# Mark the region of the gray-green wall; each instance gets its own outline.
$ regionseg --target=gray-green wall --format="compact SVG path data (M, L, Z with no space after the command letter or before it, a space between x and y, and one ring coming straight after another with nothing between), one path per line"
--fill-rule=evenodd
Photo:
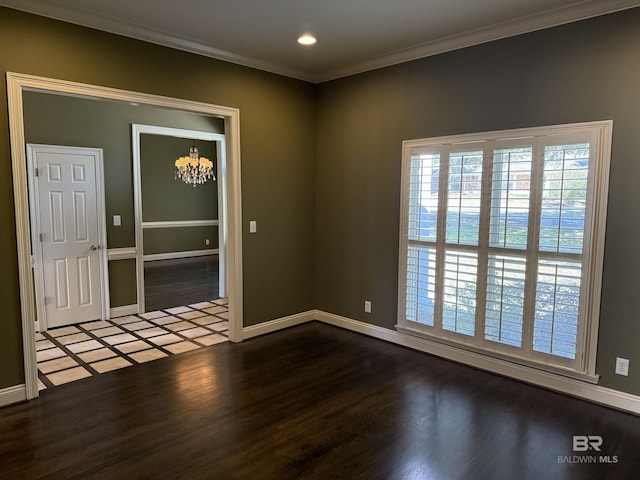
M252 69L0 7L0 91L6 92L5 72L10 71L198 101L238 108L241 113L242 194L243 236L244 325L251 325L314 308L314 187L315 90L307 83ZM22 383L24 379L14 213L6 93L0 96L0 225L0 271L4 280L0 295L3 312L0 320L0 389ZM111 204L108 215L123 212L131 200L131 184L128 170L112 173L122 179L121 190L116 196L122 203ZM110 247L131 246L131 233L110 235ZM259 233L248 235L248 219L257 220L260 227ZM119 264L122 276L131 269L130 261ZM118 298L125 302L126 292L118 291Z
M610 119L614 121L610 187L597 366L601 385L640 395L640 256L637 252L640 235L640 75L640 8L431 57L323 84L318 89L316 157L316 308L394 329L397 307L401 150L403 140L464 133ZM613 375L616 355L630 359L629 377ZM373 310L369 316L363 312L364 299L372 300Z
M144 255L182 252L191 252L199 250L218 249L218 226L199 226L197 227L183 227L161 228L145 229L143 233L144 239ZM208 238L210 245L205 245Z

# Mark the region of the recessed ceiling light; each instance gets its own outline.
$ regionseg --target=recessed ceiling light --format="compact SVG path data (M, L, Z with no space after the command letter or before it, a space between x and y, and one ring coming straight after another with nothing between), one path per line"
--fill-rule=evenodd
M316 39L315 37L309 34L305 34L301 36L297 40L299 44L306 45L311 45L315 44L317 40Z

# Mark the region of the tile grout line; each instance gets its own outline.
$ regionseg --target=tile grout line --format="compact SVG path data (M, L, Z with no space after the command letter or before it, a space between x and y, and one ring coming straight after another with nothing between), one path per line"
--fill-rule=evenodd
M37 374L38 372L38 379L42 382L46 389L54 388L55 386L48 378L45 374L38 369Z
M108 322L112 323L114 326L125 330L125 332L133 336L139 341L141 340L145 342L149 347L161 350L165 353L171 354L160 347L152 343L145 338L138 335L134 331L130 330L125 326L127 324L117 324L109 319ZM111 345L102 339L113 335L109 335L104 337L99 337L95 334L91 334L103 343L107 344L109 348L116 352L118 356L132 361L136 364L140 364L145 362L139 362L132 358L128 354L117 349L117 345L124 345L132 342L125 342L118 344ZM144 349L139 350L129 353L136 353L149 350L148 347ZM129 322L132 323L137 323L135 322Z
M86 362L85 362L80 358L65 345L58 341L56 337L54 337L47 332L40 332L41 334L55 345L64 352L66 357L72 358L78 365L84 368L92 375L98 374L98 372ZM69 368L63 369L56 371L47 373L41 372L45 375L49 375L55 373L57 373L77 367L73 367ZM80 342L75 342L70 344L71 346L75 343L82 343ZM51 359L50 361L58 360L56 359ZM45 361L40 363L46 363Z
M104 338L94 334L92 330L88 330L84 328L83 324L75 325L82 330L87 334L100 343L105 347L112 351L117 356L126 360L130 360L134 362L135 365L140 363L132 359L128 358L124 352L119 351L116 347L116 345L112 345L102 339ZM110 323L115 327L121 327L110 320L104 320ZM114 357L109 357L102 360L95 361L91 363L96 363L104 360L108 360ZM89 353L98 349L93 349L86 352L81 353ZM110 326L105 328L111 328Z
M182 341L187 341L191 343L195 343L200 348L210 346L197 341L197 338L208 336L212 334L216 335L220 335L224 337L228 340L228 335L218 331L209 328L203 325L198 324L193 321L206 316L212 317L220 320L212 323L220 323L228 320L211 313L206 312L204 308L190 307L192 306L184 306L192 311L202 312L202 313L206 314L194 319L185 319L179 315L190 312L172 313L167 309L154 310L157 311L161 311L172 317L177 318L178 322L172 322L168 325L172 323L186 322L192 325L192 328L203 328L211 333L193 338L187 337L179 332L183 330L175 331L166 328L166 324L160 324L156 322L156 320L167 317L159 317L151 319L147 319L141 316L142 314L133 315L145 321L150 322L166 331L170 334L174 334L182 339ZM222 305L209 302L216 306L225 308L228 313L228 304ZM169 355L176 355L172 351ZM137 336L133 331L129 331L133 334ZM171 345L180 342L176 342L168 345ZM160 347L164 352L166 350ZM188 330L191 328L183 329L184 330ZM208 306L206 308L214 308ZM148 337L152 338L156 337Z
M183 321L191 324L195 328L203 328L208 331L210 332L210 334L200 336L202 337L207 336L211 334L219 334L219 332L214 331L202 325L197 324L191 321L192 320L185 319L181 317L176 317L180 319L179 320L179 321ZM208 346L197 342L196 338L200 338L201 337L192 338L186 336L181 334L180 331L183 331L181 330L177 331L171 331L170 333L174 334L178 336L184 340L191 342L196 342L198 345L203 346ZM166 330L167 330L164 325L161 325L157 324L157 325ZM209 314L207 313L206 316L213 316L213 314ZM228 335L222 335L225 336L228 340ZM196 317L199 318L203 318L204 316L200 317ZM186 329L182 329L185 330L189 330L190 328ZM220 323L218 322L211 322L214 323ZM172 314L168 314L172 316L174 315ZM157 317L160 318L165 318L163 317ZM197 310L198 311L203 311L201 310ZM172 322L175 323L179 323L177 322ZM187 313L189 312L185 312L183 313ZM175 315L179 315L181 314L177 314ZM194 311L196 311L196 310L195 308ZM220 317L215 317L218 318Z
M209 335L203 335L200 337L191 338L178 333L183 330L173 331L169 329L163 324L158 324L155 320L167 317L159 317L152 319L144 319L144 317L140 317L141 314L136 314L137 317L153 323L159 327L170 333L178 336L182 339L190 342L194 342L203 347L208 345L197 342L196 339ZM185 319L179 316L179 315L190 312L185 312L173 314L168 311L168 310L157 310L168 314L167 315L178 319L178 322L171 322L171 323L188 322L196 328L203 328L213 334L217 334L227 338L228 340L228 335L222 333L211 329L203 325L198 324L192 321L192 319ZM193 311L198 311L206 314L193 320L207 316L214 317L220 321L211 323L220 323L227 320L223 320L219 317L217 315L208 313L201 309L189 307ZM191 328L183 329L184 330L188 330ZM205 307L209 309L213 307Z
M154 328L159 328L165 331L165 334L158 335L150 337L143 337L132 330L126 330L140 340L144 341L149 344L169 355L174 355L174 353L164 348L163 349L164 345L156 345L149 339L158 337L162 336L166 334L173 334L179 337L184 341L187 338L167 328L163 325L155 322L156 319L143 319L145 318L138 315L134 315L144 321L152 323L154 326ZM168 313L169 312L165 312L168 316L172 316L174 318L178 318L178 321L171 323L178 323L185 320ZM173 342L165 345L170 345L175 344L180 342ZM167 318L165 317L157 317L160 318ZM134 321L129 323L135 323ZM121 325L125 328L124 326L125 324Z

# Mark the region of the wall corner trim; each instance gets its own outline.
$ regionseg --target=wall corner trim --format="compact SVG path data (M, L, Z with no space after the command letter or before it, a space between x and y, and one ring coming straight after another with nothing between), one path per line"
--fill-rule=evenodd
M6 388L0 390L0 407L3 407L12 404L25 401L27 400L26 389L25 384L20 384Z

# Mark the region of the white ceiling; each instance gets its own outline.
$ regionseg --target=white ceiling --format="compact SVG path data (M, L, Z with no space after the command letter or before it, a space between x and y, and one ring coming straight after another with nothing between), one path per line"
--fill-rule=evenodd
M289 0L1 0L1 5L213 57L309 81L319 82L409 60L624 9L640 6L639 0ZM314 46L300 46L295 39L304 32L314 33L318 40Z

